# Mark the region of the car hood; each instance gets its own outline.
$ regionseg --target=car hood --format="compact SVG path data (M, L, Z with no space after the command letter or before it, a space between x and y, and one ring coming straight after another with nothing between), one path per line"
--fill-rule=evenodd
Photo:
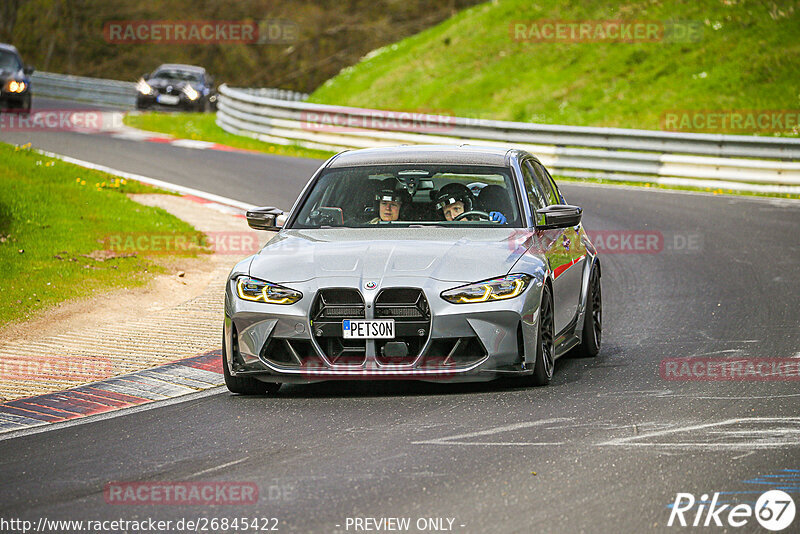
M253 259L250 266L250 276L276 283L301 282L321 278L358 278L362 280L378 280L390 277L422 277L464 283L483 280L508 273L525 249L519 246L519 236L525 233L523 229L463 228L442 228L362 229L340 228L309 230L285 230L272 239Z
M25 78L23 71L19 70L17 71L5 69L0 69L0 82L5 82L11 79L19 80Z

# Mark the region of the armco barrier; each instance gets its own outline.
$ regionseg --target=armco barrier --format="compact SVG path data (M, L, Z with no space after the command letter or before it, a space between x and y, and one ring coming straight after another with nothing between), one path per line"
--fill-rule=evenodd
M43 72L35 72L32 76L32 87L34 99L38 96L43 96L111 105L129 109L135 108L136 102L136 92L135 83L104 79L75 76Z
M800 162L791 160L800 160L800 138L695 134L641 130L536 124L426 115L424 128L409 128L385 118L403 118L401 113L316 104L272 98L262 90L232 88L222 84L216 121L220 127L232 133L254 137L270 142L331 150L413 144L464 143L486 145L511 145L530 150L559 175L662 183L769 192L800 193ZM338 126L380 123L383 118L381 128L347 127Z

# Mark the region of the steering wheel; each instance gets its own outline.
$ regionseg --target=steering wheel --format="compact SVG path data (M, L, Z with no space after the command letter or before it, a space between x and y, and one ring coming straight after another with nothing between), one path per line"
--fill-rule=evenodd
M478 216L479 220L483 220L490 221L490 215L483 211L472 210L472 211L463 212L454 218L453 221L459 221L469 216Z

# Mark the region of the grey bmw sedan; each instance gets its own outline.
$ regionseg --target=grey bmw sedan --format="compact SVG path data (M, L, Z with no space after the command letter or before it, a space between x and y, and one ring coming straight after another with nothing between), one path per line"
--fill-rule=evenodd
M346 151L331 158L313 175L288 215L271 206L249 210L246 217L251 228L278 232L258 253L238 263L227 278L222 366L229 391L242 394L275 393L282 383L305 383L335 379L477 381L513 375L535 386L550 383L556 359L569 352L591 357L599 352L602 329L601 269L597 255L581 224L582 208L568 204L545 167L532 155L522 150L462 145L458 146L407 146Z

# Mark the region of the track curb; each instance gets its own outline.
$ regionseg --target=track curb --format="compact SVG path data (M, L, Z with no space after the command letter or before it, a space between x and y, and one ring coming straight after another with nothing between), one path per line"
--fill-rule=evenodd
M221 350L216 350L175 361L163 365L109 378L61 391L17 399L0 404L0 434L53 424L121 410L150 403L171 399L217 387L224 383L221 364Z

